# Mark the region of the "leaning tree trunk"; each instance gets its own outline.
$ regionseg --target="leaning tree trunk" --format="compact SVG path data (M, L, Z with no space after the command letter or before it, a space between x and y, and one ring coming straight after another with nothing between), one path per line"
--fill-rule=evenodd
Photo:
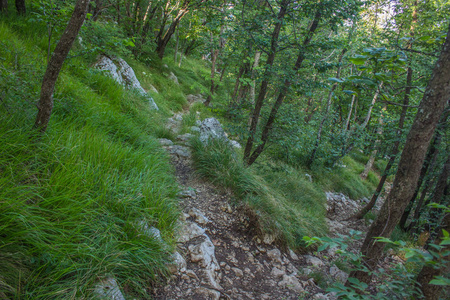
M362 282L369 283L371 279L371 272L375 270L383 252L384 243L376 242L375 237L389 237L397 224L415 189L420 173L421 168L432 136L441 115L450 96L450 25L449 27L446 40L439 58L425 92L416 116L409 133L402 153L397 172L392 189L381 209L376 220L371 226L363 243L361 251L363 255L363 259L362 264L367 268L369 272L360 270L351 272L349 278L355 278ZM347 281L346 285L351 287L351 283Z
M362 180L366 180L369 172L371 169L375 160L378 149L380 142L380 138L383 133L383 129L382 124L383 126L382 115L379 120L379 126L377 132L377 136L378 136L375 142L374 149L371 153L370 157L364 168L363 172L360 175L360 176Z
M430 284L430 281L436 276L443 275L448 264L441 266L440 268L436 268L432 265L428 265L424 266L418 276L417 282L423 294L425 300L438 300L442 290L443 286ZM442 230L450 231L450 212L447 212L442 222L442 226L438 236L435 242L437 244L439 244L444 235ZM448 244L439 251L439 253L443 260L450 260L450 245Z
M263 129L261 137L261 142L251 155L248 160L248 165L252 165L262 152L267 142L269 137L269 133L271 130L279 109L281 107L282 103L288 92L291 82L289 79L286 79L282 88L279 94L275 103L272 108L268 119ZM303 62L305 58L305 48L310 42L319 23L321 16L320 12L317 12L314 19L311 24L307 35L304 41L294 66L293 71L296 72L300 69ZM340 60L342 60L342 57L345 52L344 49ZM339 66L338 73L338 77L340 68Z
M18 14L23 15L27 14L26 13L26 11L25 0L15 0L15 4L16 8Z
M249 134L246 145L244 151L244 160L247 164L250 156L253 145L255 135L262 107L264 102L268 87L270 76L272 72L272 68L278 48L278 40L281 29L283 25L283 20L287 12L289 0L283 0L280 5L280 10L277 16L277 20L276 24L272 33L270 51L266 62L266 66L265 70L264 79L261 84L258 96L255 103L255 107L252 114L250 123Z
M48 125L53 107L53 95L56 82L57 79L63 64L82 25L85 19L90 1L88 0L78 0L75 6L74 11L68 24L56 47L48 64L43 80L41 88L40 100L38 106L38 112L34 126L36 128L41 132L45 132Z
M161 60L164 56L165 51L166 47L175 31L178 25L181 20L189 11L187 4L178 12L178 14L177 15L165 33L157 39L157 43L156 52ZM163 25L160 29L160 30L164 30Z
M402 134L402 131L406 117L410 97L412 82L412 69L410 65L407 70L406 84L405 93L403 101L403 105L401 113L397 132L398 138L394 143L392 152L389 160L383 174L371 199L367 205L354 215L349 218L352 219L362 219L365 215L368 212L374 207L379 196L384 186L384 184L388 176L390 170L393 166L395 162L396 157L399 151L400 142L400 138ZM417 0L414 3L414 8L412 16L413 21L411 27L410 35L414 37L414 28L417 21ZM406 47L410 48L411 44Z
M335 89L336 89L337 85L335 82L332 86L328 95L328 98L324 115L322 118L317 134L315 144L309 159L308 162L308 166L312 165L315 159L316 153L318 149L321 142L322 137L322 133L323 127L325 123L328 118L328 114L331 104L332 97ZM339 78L340 76L341 69L342 65L342 60L347 50L348 49L344 48L341 53L338 60L338 66L336 78Z
M259 64L259 62L261 55L261 51L256 51L252 68L251 75L252 83L250 89L250 101L253 105L254 103L256 94L255 89L256 91L256 80L255 78L256 74L256 70Z
M0 0L0 12L6 14L7 14L8 10L8 1L6 0Z
M415 201L416 200L426 175L429 169L433 169L432 165L433 166L439 152L439 146L442 139L442 133L448 125L448 118L450 111L450 106L447 106L446 110L443 115L437 127L434 138L432 141L427 153L424 163L422 167L418 183L415 192L410 200L408 205L403 214L399 223L399 227L405 231L410 229L405 226L412 209ZM427 188L425 188L425 195ZM418 201L423 203L423 198L422 201ZM426 187L429 184L425 184Z

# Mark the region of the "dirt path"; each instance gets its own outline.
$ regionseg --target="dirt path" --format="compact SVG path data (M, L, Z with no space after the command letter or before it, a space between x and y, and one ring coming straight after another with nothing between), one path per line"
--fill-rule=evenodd
M191 163L190 154L186 136L179 136L176 145L167 140L160 141L171 155L179 183L183 190L181 194L183 214L178 250L175 256L176 263L173 267L174 274L165 287L158 289L155 299L336 299L334 295L326 292L317 285L321 283L318 277L325 277L327 283L338 280L345 281L347 275L332 264L334 253L330 250L326 256L299 255L288 249L281 249L273 244L273 239L269 236L258 237L252 229L251 223L243 207L233 205L233 196L216 188L210 183L197 177ZM329 193L329 212L334 215L343 213L335 210L348 210L350 200L344 196ZM338 220L328 220L333 234L346 233L351 229L361 229L366 227L361 223L350 223ZM175 130L177 122L181 123L182 115L177 115L169 122ZM353 206L359 204L354 201Z

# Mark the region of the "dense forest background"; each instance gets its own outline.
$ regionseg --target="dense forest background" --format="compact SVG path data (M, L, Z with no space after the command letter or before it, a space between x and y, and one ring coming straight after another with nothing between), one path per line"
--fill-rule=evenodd
M74 298L86 298L97 277L112 273L135 295L146 295L145 284L160 281L167 273L165 266L170 259L167 248L175 248L174 232L179 212L177 205L177 187L167 155L160 148L156 138L176 139L164 124L169 116L189 107L186 95L201 94L205 101L194 105L183 122L182 133L195 124L196 119L214 116L221 120L230 136L242 144L242 149L217 151L224 145L205 147L194 143L194 148L203 159L198 165L200 174L233 191L235 196L260 213L264 229L279 234L283 243L294 249L305 248L304 236L326 236L324 190L342 192L354 199L368 198L367 205L350 218L373 221L378 217L372 210L387 184L395 190L402 183L394 181L401 157L409 142L426 149L422 158L404 163L416 166L417 174L401 204L402 209L381 225L389 223L389 233L372 231L370 239L376 236L406 240L415 245L426 234L429 244L439 244L442 230L448 223L450 150L449 141L448 74L438 68L448 66L444 45L448 30L450 3L444 0L290 1L120 0L70 1L0 0L0 220L0 298L57 298L63 294L73 294ZM102 56L125 59L132 67L142 85L154 99L159 109L154 111L143 94L126 89L92 67ZM422 110L434 116L427 133L413 141L407 137ZM159 229L168 246L136 233L135 226L142 218ZM444 274L447 241L434 249L440 259L435 269ZM439 105L429 104L426 99L436 88L443 90ZM72 28L78 6L80 31ZM438 277L437 288L449 284L448 278ZM364 270L353 274L362 282L367 282ZM443 78L443 82L431 82L433 72ZM70 32L73 36L70 45L64 42ZM141 260L154 261L142 268ZM169 78L175 74L179 84ZM410 271L416 275L421 268Z

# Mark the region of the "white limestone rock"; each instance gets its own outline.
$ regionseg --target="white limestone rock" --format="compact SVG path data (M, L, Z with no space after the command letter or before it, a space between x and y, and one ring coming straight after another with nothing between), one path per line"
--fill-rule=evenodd
M116 280L112 277L107 277L102 279L101 279L99 283L95 286L94 290L95 298L105 299L110 300L125 300L125 297L124 297Z
M202 228L193 222L190 221L186 221L183 226L181 230L181 234L178 241L183 243L202 235L205 233L205 229Z
M158 110L158 106L156 104L154 100L142 87L133 70L123 59L119 58L112 58L105 56L101 56L100 60L93 66L102 71L104 71L115 80L115 81L129 89L135 89L142 95L148 99L150 107L154 109Z

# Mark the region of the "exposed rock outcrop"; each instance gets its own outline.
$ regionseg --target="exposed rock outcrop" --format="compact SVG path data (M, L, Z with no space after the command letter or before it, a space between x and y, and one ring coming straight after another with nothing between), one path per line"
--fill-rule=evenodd
M241 146L238 142L234 141L228 139L227 135L223 129L222 126L219 121L215 118L208 118L206 119L200 123L200 141L205 144L208 143L209 139L219 139L227 141L231 145L234 147L241 148Z
M158 110L158 107L155 102L153 98L143 89L132 68L121 58L112 58L105 56L101 56L100 60L93 66L100 70L104 71L115 80L115 81L129 89L135 89L142 95L148 99L151 108Z

